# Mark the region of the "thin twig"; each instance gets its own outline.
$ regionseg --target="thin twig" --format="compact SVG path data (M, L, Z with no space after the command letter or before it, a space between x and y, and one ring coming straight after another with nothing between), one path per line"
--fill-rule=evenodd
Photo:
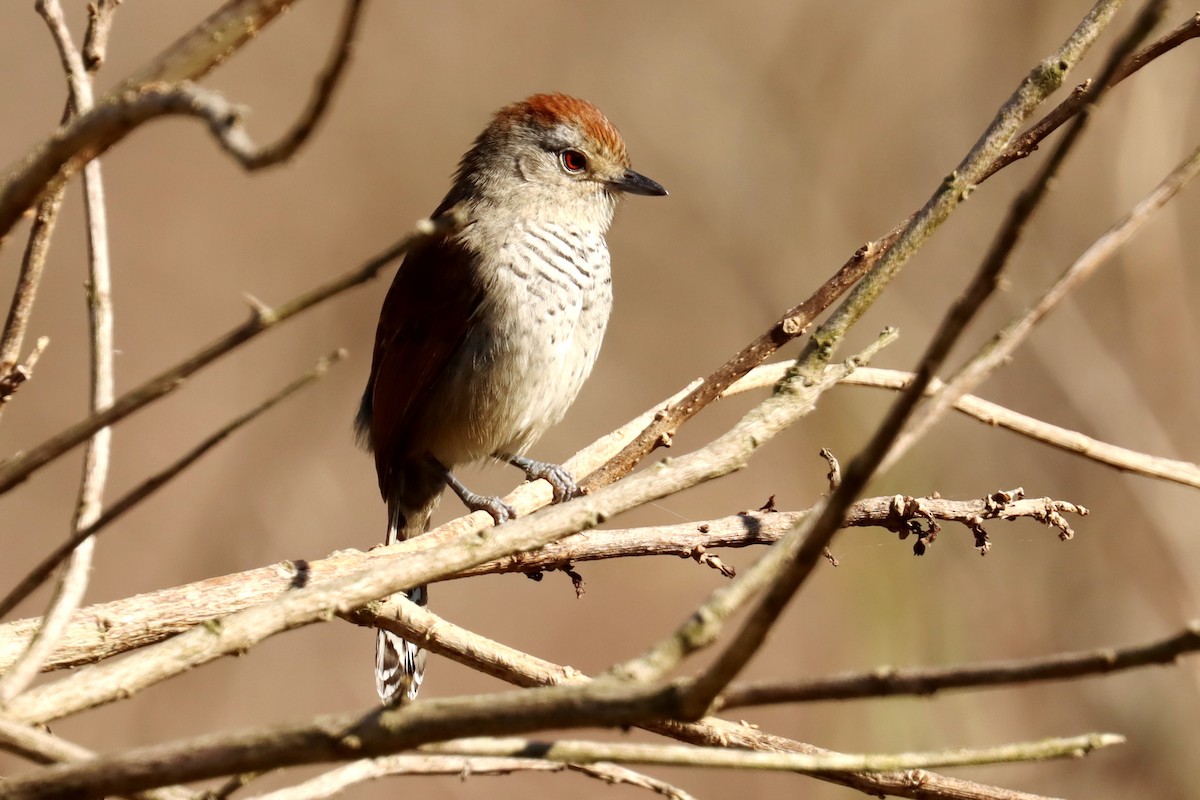
M558 772L565 770L567 765L533 758L489 757L478 758L465 756L401 754L355 761L319 775L302 783L263 794L252 796L246 800L318 800L336 795L359 784L392 776L431 775L458 775L465 779L476 776L503 776L525 771Z
M317 800L335 795L354 785L389 776L433 775L458 775L464 780L476 776L503 775L531 771L547 772L576 771L611 784L622 784L650 790L674 800L694 800L691 795L672 785L614 764L600 764L580 766L536 758L480 757L428 754L400 754L360 760L329 771L300 784L253 797L247 800Z
M1017 412L970 394L958 398L954 404L955 409L992 427L1001 427L1054 447L1121 470L1149 477L1157 478L1200 489L1200 464L1143 453L1098 440L1076 431L1058 426ZM903 390L913 378L912 373L882 369L863 369L843 380L845 384ZM933 397L945 384L936 380L931 382L925 394Z
M297 0L229 0L111 91L107 97L138 90L151 84L198 80L223 63L253 38L261 34L265 27L294 4Z
M964 365L914 418L898 439L881 468L887 471L951 408L955 407L960 397L970 392L1010 359L1013 353L1029 336L1040 322L1072 292L1085 281L1140 229L1143 224L1176 195L1200 172L1200 146L1198 146L1149 193L1070 265L1039 299L1022 314L1011 321L973 356Z
M782 770L804 773L904 771L934 767L951 767L1024 762L1083 756L1097 749L1124 743L1125 738L1118 734L1094 734L1017 743L983 748L958 748L940 751L866 755L844 754L811 755L807 754L750 752L724 748L702 748L677 745L561 740L545 742L522 739L495 739L480 737L448 741L422 748L426 752L467 755L526 757L533 756L561 762L590 763L594 761L712 768Z
M300 119L277 143L259 148L242 126L242 110L214 91L194 86L184 77L176 77L174 83L163 83L165 75L150 83L136 77L105 97L96 109L83 114L59 130L32 152L0 184L0 243L28 208L145 122L166 115L187 115L205 120L224 151L248 172L279 164L291 157L310 136L331 100L348 63L354 34L358 28L363 0L349 0L338 43ZM192 64L165 72L195 78L216 64ZM214 50L204 49L205 58L214 57ZM191 33L172 48L182 48ZM241 32L245 19L234 26Z
M99 429L109 426L180 387L185 380L204 367L268 330L317 305L374 278L390 263L418 244L455 229L459 223L456 217L446 216L433 221L425 220L418 223L415 230L388 249L359 267L329 281L272 309L264 308L254 309L252 316L194 354L118 398L107 410L84 419L19 455L0 463L0 493L6 492L26 479L34 472L84 441Z
M94 159L86 165L83 172L85 215L87 225L88 271L87 301L91 368L89 410L95 415L110 406L114 398L114 322L107 217L100 163ZM94 551L94 540L88 539L72 552L61 574L40 628L29 642L28 649L0 679L0 707L6 706L35 679L82 600L88 585ZM106 427L94 432L85 449L83 472L72 527L76 531L93 523L100 516L111 453L111 429ZM58 0L38 0L36 7L49 26L68 77L71 103L77 114L87 113L93 106L91 78L69 33Z
M285 141L279 145L257 146L241 123L244 110L218 92L186 82L176 84L154 84L107 99L99 106L66 124L45 141L0 182L0 241L7 235L29 207L146 122L165 116L179 115L193 117L204 121L220 148L246 171L255 171L276 164L293 153L315 126L316 120L302 120L299 128L285 135ZM320 110L327 106L327 99L316 103Z
M306 109L290 130L275 143L265 147L240 162L246 170L252 171L281 163L291 158L310 136L327 109L349 62L353 45L361 18L365 0L347 0L342 22L331 59L319 77Z
M1077 86L1064 101L1009 145L1001 156L992 164L984 175L984 179L1014 162L1027 157L1037 151L1039 143L1085 107L1089 101L1092 81L1088 80ZM1178 27L1138 52L1126 58L1114 73L1108 78L1107 87L1113 87L1159 57L1193 38L1200 37L1200 13L1196 13Z
M1076 431L1051 424L973 395L964 395L953 405L956 410L991 427L1001 427L1034 440L1121 470L1170 481L1200 489L1200 464L1143 453L1092 438ZM862 367L841 380L842 384L898 390L908 387L914 373L873 367ZM776 362L760 366L728 389L723 396L732 396L748 391L770 387L784 378L793 366L792 362ZM927 398L936 395L945 384L934 378L926 392Z
M866 672L847 673L819 679L769 680L731 684L718 700L718 709L725 709L772 704L903 696L928 696L945 690L992 688L1031 683L1087 678L1155 665L1173 665L1180 657L1200 653L1200 620L1192 620L1184 630L1169 637L1140 645L1121 648L1105 648L1088 652L1062 653L1041 657L956 665L937 668L903 668L879 667Z
M0 390L0 400L5 402L26 378L17 376L20 355L45 265L52 237L65 192L64 187L60 186L40 201L34 216L3 331L0 335L0 380L5 384L6 390ZM0 402L0 414L5 406Z
M320 359L313 368L258 405L228 422L170 465L139 484L113 503L91 523L77 530L28 573L0 602L0 617L6 615L48 578L55 568L86 540L96 535L113 522L184 471L214 447L238 430L298 391L323 377L330 367L345 358L346 351L338 350Z
M32 377L34 368L50 341L48 337L42 336L37 341L22 363L16 364L6 371L0 371L0 411L22 385Z
M16 366L37 295L57 220L65 194L65 185L61 184L44 196L38 204L31 226L3 332L0 336L0 382L5 385L0 391L0 413L3 413L3 404L26 378ZM75 116L74 106L69 92L60 120L60 128Z

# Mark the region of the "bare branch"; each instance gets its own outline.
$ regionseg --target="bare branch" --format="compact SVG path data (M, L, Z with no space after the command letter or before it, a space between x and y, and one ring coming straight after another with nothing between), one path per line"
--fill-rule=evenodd
M83 178L88 250L88 274L87 301L91 368L89 402L90 413L99 413L112 404L114 396L114 326L107 218L102 177L99 161L91 161L84 169ZM6 706L35 679L81 602L89 581L95 543L88 539L72 552L63 570L42 623L22 655L0 679L0 707ZM102 428L93 434L85 449L83 473L72 528L77 531L90 525L100 515L111 453L111 428ZM58 0L38 0L36 7L50 28L68 77L71 104L77 114L87 113L93 106L91 79L69 33Z
M574 765L536 758L478 757L426 754L403 754L356 761L318 776L301 784L250 798L250 800L317 800L331 796L359 783L395 775L459 775L465 780L469 777L489 775L506 775L526 771L558 772L566 770L576 771L611 784L629 785L650 790L674 800L694 800L691 795L667 783L614 764Z
M821 679L759 681L731 684L717 702L720 709L782 703L871 698L905 695L929 696L945 690L990 688L1037 682L1065 680L1091 677L1150 666L1176 663L1180 657L1200 652L1200 620L1194 620L1182 631L1167 638L1124 648L1105 648L1088 652L1064 653L1027 659L998 661L933 668L876 668L868 672L848 673Z
M1030 417L973 395L962 395L954 404L955 409L990 426L1004 428L1057 448L1121 470L1174 482L1200 489L1200 464L1143 453L1092 438L1081 433ZM912 379L912 373L865 367L843 380L845 384L895 389L905 388ZM946 385L934 379L926 392L926 396L935 396Z
M541 659L461 628L400 597L379 610L363 609L350 615L354 622L370 627L386 628L431 651L518 686L573 685L591 680L577 670ZM911 798L973 800L1045 800L1039 796L979 784L926 771L908 772L836 774L817 776L824 780L848 786L874 796L892 795ZM712 717L706 717L696 722L655 722L639 726L649 731L693 745L821 755L833 753L813 745L762 732L753 726Z
M973 395L964 395L953 405L956 410L991 427L1001 427L1043 443L1125 471L1200 488L1200 464L1143 453L1098 440L1078 432L1031 417ZM862 367L842 379L842 384L899 390L908 386L914 375L910 372L870 367ZM777 362L760 366L729 388L723 396L731 396L753 390L767 388L782 380L793 366L791 362ZM935 396L945 384L934 378L926 392L927 397Z
M762 587L767 589L727 646L689 685L687 707L695 713L707 708L762 644L771 627L822 556L855 497L861 492L921 397L924 388L966 326L990 294L1026 220L1038 206L1049 181L1078 136L1087 117L1081 115L1027 190L1019 196L993 247L964 295L950 310L925 353L912 386L897 401L868 444L843 473L843 482L816 513L731 584L718 590L670 636L620 671L642 677L662 675L689 653L714 641L726 619ZM1099 2L1057 53L1044 61L1024 81L977 144L890 250L815 335L805 352L796 379L780 383L785 392L803 376L818 376L830 350L894 277L912 253L954 209L984 169L1007 144L1019 124L1060 83L1070 65L1083 56L1118 6ZM1140 16L1133 32L1123 38L1105 68L1107 76L1150 26L1162 2L1151 2Z
M330 367L346 357L345 350L339 350L319 360L316 366L261 403L227 423L169 466L139 484L116 501L102 514L89 524L77 530L45 558L0 601L0 616L6 615L46 580L56 567L76 548L86 540L96 535L106 527L184 471L214 447L238 430L298 391L323 377Z
M512 671L510 679L521 685L582 685L589 680L577 671L528 656L498 643L463 630L406 601L399 604L406 611L402 618L409 622L408 614L418 621L418 627L408 623L404 631L438 631L438 639L429 638L435 651L469 663L485 653L510 654L504 658ZM832 774L818 777L878 795L886 794L916 798L958 798L962 800L1040 800L1036 796L982 785L925 771L907 772ZM744 748L777 752L824 754L829 752L813 746L764 733L752 727L713 718L707 718L696 723L650 722L643 726L648 730L696 745ZM373 615L363 612L369 624L395 627L399 621L388 616L370 619ZM348 744L361 749L361 741L346 737ZM329 725L342 735L347 732L334 725ZM456 653L448 652L447 647L459 647ZM151 764L151 773L157 769L157 764ZM428 709L430 702L419 706Z
M531 755L560 762L589 763L596 761L714 768L782 770L804 773L904 771L929 768L1024 762L1085 755L1097 749L1124 743L1125 737L1114 734L1089 734L1080 736L1010 744L987 748L957 748L952 750L879 755L770 753L741 751L725 748L700 748L691 746L563 740L542 742L520 739L492 739L481 737L449 741L424 747L425 751L449 754L526 757Z
M30 154L0 184L0 243L28 208L146 121L165 115L180 114L204 119L224 150L249 172L288 160L311 134L327 107L349 60L351 44L360 19L363 0L348 0L339 41L306 109L294 127L277 144L258 149L241 126L239 110L217 92L202 89L187 82L211 70L291 2L234 0L176 43L146 69L132 77L104 98L96 109L60 129Z
M352 46L358 29L365 0L348 0L334 51L330 61L320 76L307 108L291 129L275 143L248 157L239 161L246 170L252 171L280 163L292 157L310 136L327 109L351 56Z
M307 585L264 604L241 610L213 623L194 629L121 660L88 667L54 683L37 688L16 699L8 711L13 718L24 721L46 721L120 699L186 670L229 654L243 652L263 639L289 629L329 619L332 614L357 608L378 599L521 550L531 550L592 527L604 518L742 468L751 453L811 409L819 395L837 382L839 374L829 372L825 380L788 395L782 403L777 394L763 414L751 415L709 445L650 472L642 472L597 492L503 524L481 540L476 532L493 522L482 510L464 518L471 527L438 541L432 533L416 538L424 547L400 561L378 564L356 574L317 585ZM883 336L873 349L883 346L891 337ZM853 362L843 367L847 372L855 367Z
M502 776L524 771L560 772L567 769L567 765L533 758L489 757L478 758L466 756L400 754L356 761L329 771L297 785L258 795L254 795L248 800L318 800L338 794L355 785L392 776L431 775L460 775L465 779L476 776Z
M96 757L96 753L48 732L0 718L0 748L40 764L48 764L85 761ZM190 792L177 789L156 789L129 795L142 800L185 800L192 797Z
M668 445L679 427L723 393L725 389L784 345L805 332L817 316L879 262L895 245L903 232L911 227L919 212L915 212L885 235L860 247L825 284L803 303L787 311L770 329L744 348L708 377L686 397L662 414L634 441L608 465L582 483L586 491L617 480L658 447ZM963 192L968 192L1011 163L1035 152L1038 143L1086 105L1088 82L1084 84L1067 100L1020 138L1009 143ZM1186 41L1200 35L1200 13L1179 28L1123 63L1120 80ZM1100 3L1092 14L1110 16L1116 6ZM1071 45L1080 43L1073 40L1060 52L1074 51ZM1058 62L1068 66L1078 59Z
M0 391L0 414L4 407L2 401L6 401L25 379L17 376L19 371L18 362L47 257L50 243L64 196L64 188L60 186L45 197L38 205L32 223L2 335L0 335L0 380L5 385Z
M101 797L235 773L296 764L355 759L394 752L468 733L503 735L544 729L626 725L676 715L675 691L671 688L631 686L607 682L595 682L580 686L550 687L426 701L404 707L326 715L310 721L249 729L155 745L102 756L84 763L53 766L31 775L13 776L4 785L5 800Z
M1025 341L1039 323L1066 297L1086 280L1140 229L1145 222L1185 187L1200 171L1200 147L1197 147L1157 185L1154 189L1071 264L1037 302L1001 330L970 359L914 418L894 446L881 469L886 470L896 463L962 396L970 392L1001 366L1009 361L1016 348Z
M3 413L3 404L27 377L16 365L40 284L57 219L65 194L65 186L61 184L45 195L37 205L2 335L0 335L0 413ZM60 127L75 116L73 103L69 92L60 121ZM93 33L90 25L87 34ZM27 362L28 369L33 366Z
M257 312L249 319L174 366L118 398L107 410L84 419L24 453L0 463L0 493L6 492L26 479L35 471L81 443L98 430L111 425L180 387L186 379L204 367L254 338L305 311L377 276L382 269L416 245L432 237L446 234L459 224L457 218L446 216L437 220L418 223L416 230L382 253L361 266L286 302L278 308Z
M0 241L8 234L27 209L146 122L165 116L178 115L189 116L203 120L221 148L245 170L253 171L277 164L295 152L315 126L316 118L305 119L278 144L259 148L252 140L242 124L243 111L218 92L184 82L176 84L151 84L141 89L110 97L97 107L66 124L42 144L0 182ZM318 113L326 107L329 99L315 98L313 110Z
M131 91L135 91L152 84L197 80L217 67L244 45L259 34L273 20L292 6L297 0L229 0L113 90L108 97Z
M988 177L1016 161L1028 157L1037 151L1039 143L1085 107L1089 101L1092 81L1088 80L1077 86L1063 102L1009 145L1004 152L989 168L984 178ZM1195 14L1175 29L1148 46L1124 60L1107 82L1107 87L1113 87L1154 60L1189 40L1200 36L1200 12Z
M408 542L366 553L342 550L324 559L261 568L160 590L81 609L44 669L58 669L90 663L157 642L209 620L278 597L301 584L317 583L351 575L373 565L402 559L429 546ZM809 511L768 513L746 512L723 518L670 526L589 531L586 535L571 536L532 552L515 554L442 577L446 581L487 574L530 573L559 569L572 563L625 557L666 556L690 558L732 576L733 571L708 551L717 548L738 548L775 543L810 513ZM880 527L905 537L914 533L927 545L930 527L938 521L962 524L978 537L984 521L1030 518L1056 528L1064 537L1062 514L1086 514L1088 509L1063 501L1021 498L999 503L990 498L966 501L895 496L863 499L852 506L845 524L849 527ZM0 671L7 666L39 622L35 618L0 626Z

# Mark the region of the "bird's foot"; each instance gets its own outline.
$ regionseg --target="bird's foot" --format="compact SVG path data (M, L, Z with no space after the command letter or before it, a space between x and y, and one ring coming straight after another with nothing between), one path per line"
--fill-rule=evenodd
M503 501L499 497L482 495L474 492L469 489L451 473L447 470L443 475L447 483L460 499L466 507L472 511L485 511L491 515L498 526L518 516L514 508Z
M554 502L560 503L580 495L580 491L575 481L569 472L561 465L534 460L523 456L508 455L507 460L513 465L523 470L530 481L541 479L545 480L552 486Z

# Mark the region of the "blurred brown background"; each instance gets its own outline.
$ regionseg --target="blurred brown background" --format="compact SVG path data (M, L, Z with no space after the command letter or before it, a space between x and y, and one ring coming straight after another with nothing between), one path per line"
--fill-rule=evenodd
M496 107L536 91L564 90L593 100L622 128L637 168L670 188L669 200L627 200L611 235L618 305L597 370L570 416L534 453L558 460L716 366L818 284L864 241L879 236L929 197L1026 72L1076 25L1089 0L766 2L374 2L347 81L323 127L294 163L249 178L222 156L194 121L151 123L104 157L115 271L119 391L129 389L245 318L244 292L276 304L382 250L438 203L459 156ZM880 531L849 531L834 544L841 568L820 570L749 670L750 677L815 675L879 665L945 664L1141 642L1176 630L1197 612L1197 492L1112 471L963 419L950 419L870 491L969 497L1016 486L1090 507L1069 544L1031 522L992 527L995 550L981 560L964 530L948 529L924 559ZM101 538L89 603L382 540L384 517L369 459L352 445L349 425L368 368L374 320L390 275L269 334L115 430L111 499L340 345L353 354L325 380L227 443ZM1199 193L1194 189L1157 216L1128 249L1051 318L981 394L1029 413L1141 451L1200 459L1197 275ZM964 777L1052 795L1193 797L1200 703L1195 659L1174 667L1076 683L945 696L745 711L763 729L844 751L884 751L976 745L1094 731L1122 732L1130 743L1081 761L960 771ZM971 331L975 345L1018 310L1196 144L1200 63L1193 43L1154 64L1111 96L1015 258L1006 288ZM334 622L290 633L106 709L55 724L54 731L102 751L371 705L372 634ZM458 623L533 653L592 673L635 653L676 624L722 577L689 561L650 559L583 566L587 593L577 601L566 578L497 577L435 586L434 610ZM847 459L871 432L889 397L869 389L835 389L812 418L763 449L746 472L622 517L614 524L661 524L728 514L776 497L781 508L805 508L824 490L822 445ZM78 186L71 187L30 334L53 339L34 376L0 419L0 453L26 449L85 413L84 252ZM853 338L859 347L890 323L903 335L875 364L909 369L944 308L975 267L1013 193L1033 171L1026 162L989 181L917 257ZM260 142L274 138L303 106L341 15L340 2L302 2L206 82L252 109L248 125ZM55 128L65 93L57 55L30 1L0 4L0 162L13 163ZM3 499L0 585L8 586L68 531L80 466L75 452ZM216 7L216 1L129 2L120 7L100 88L114 84ZM354 789L353 797L636 796L571 774L391 781ZM850 798L854 793L792 776L651 770L699 796ZM501 689L498 683L436 658L425 686L429 696ZM676 439L679 452L704 444L753 402L743 397L709 410ZM25 226L0 254L0 288L8 298ZM467 476L490 492L511 487L516 471L495 467ZM70 0L73 32L83 34L83 1ZM1101 57L1095 52L1073 77L1095 74ZM23 605L22 616L41 613L45 594ZM732 551L726 560L744 566L755 554Z

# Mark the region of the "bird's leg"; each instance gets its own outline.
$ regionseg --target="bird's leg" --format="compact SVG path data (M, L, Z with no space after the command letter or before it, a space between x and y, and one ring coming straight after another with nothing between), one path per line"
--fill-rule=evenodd
M555 503L563 502L579 495L580 491L575 481L568 471L561 465L534 460L526 457L503 453L497 457L523 470L530 481L541 479L545 480L553 487L553 497Z
M498 525L502 524L517 516L516 511L498 497L481 495L472 491L453 475L451 471L435 459L431 459L441 472L445 481L456 494L467 508L473 511L485 511L490 514Z

